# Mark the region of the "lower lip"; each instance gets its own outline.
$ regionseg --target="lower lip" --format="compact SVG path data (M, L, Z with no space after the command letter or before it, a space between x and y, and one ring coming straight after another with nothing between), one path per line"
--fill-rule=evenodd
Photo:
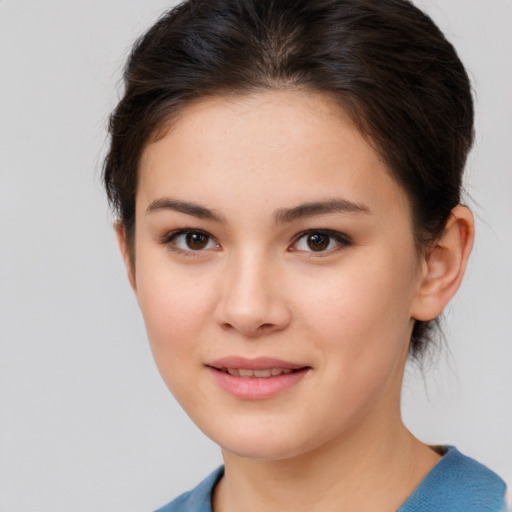
M223 390L237 398L245 400L260 400L272 397L292 387L302 380L308 372L308 368L301 369L288 374L284 374L267 378L249 377L237 377L208 366L208 369Z

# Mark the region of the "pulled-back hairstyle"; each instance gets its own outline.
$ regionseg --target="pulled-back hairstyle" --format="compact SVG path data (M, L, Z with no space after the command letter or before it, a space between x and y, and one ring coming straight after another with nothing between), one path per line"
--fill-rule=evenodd
M138 164L144 148L192 101L209 96L246 94L257 91L296 88L328 94L341 105L385 162L389 173L406 192L411 204L414 237L419 251L426 251L442 232L452 209L459 204L463 169L473 138L473 108L469 78L454 49L429 17L405 0L188 0L161 17L136 43L127 63L124 74L125 93L110 119L110 148L104 164L104 180L109 200L123 224L129 245L133 247L135 232L135 202ZM415 322L409 353L414 357L420 356L431 337L433 322Z

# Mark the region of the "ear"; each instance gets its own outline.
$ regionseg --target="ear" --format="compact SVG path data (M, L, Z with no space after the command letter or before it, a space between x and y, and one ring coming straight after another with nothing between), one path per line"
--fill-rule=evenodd
M414 299L411 315L416 320L427 321L437 318L457 291L462 281L474 240L474 220L471 211L465 206L459 205L452 210L444 231L434 245L424 257L422 275L418 291Z
M127 238L126 231L122 221L119 220L115 222L114 227L116 234L119 248L127 271L127 275L132 288L136 293L135 265L132 249L129 245Z

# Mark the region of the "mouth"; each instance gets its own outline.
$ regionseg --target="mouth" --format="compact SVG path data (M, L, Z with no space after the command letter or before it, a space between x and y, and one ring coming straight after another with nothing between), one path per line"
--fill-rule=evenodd
M269 398L295 386L308 374L312 367L269 358L248 359L237 357L228 357L205 365L222 389L236 398L246 400L259 400Z
M276 377L282 375L287 375L301 370L297 370L278 368L264 369L258 370L254 370L246 368L214 368L220 371L228 374L235 377L248 378L267 378Z

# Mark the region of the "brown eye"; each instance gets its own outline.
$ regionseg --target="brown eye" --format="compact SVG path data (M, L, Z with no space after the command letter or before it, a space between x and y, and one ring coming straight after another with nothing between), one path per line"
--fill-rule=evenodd
M325 250L329 245L330 239L329 235L321 233L310 233L307 237L306 241L308 246L311 250L316 252Z
M352 245L350 238L344 234L333 230L310 230L300 234L289 248L290 251L298 251L306 253L318 253L318 255L330 255L344 248Z
M190 255L195 252L200 252L220 249L220 245L218 243L211 235L204 231L189 229L182 229L171 233L162 239L161 243L176 252L180 252L182 255L187 253Z
M187 247L192 250L200 250L205 248L208 244L210 238L207 234L200 232L190 232L186 234L185 239Z

